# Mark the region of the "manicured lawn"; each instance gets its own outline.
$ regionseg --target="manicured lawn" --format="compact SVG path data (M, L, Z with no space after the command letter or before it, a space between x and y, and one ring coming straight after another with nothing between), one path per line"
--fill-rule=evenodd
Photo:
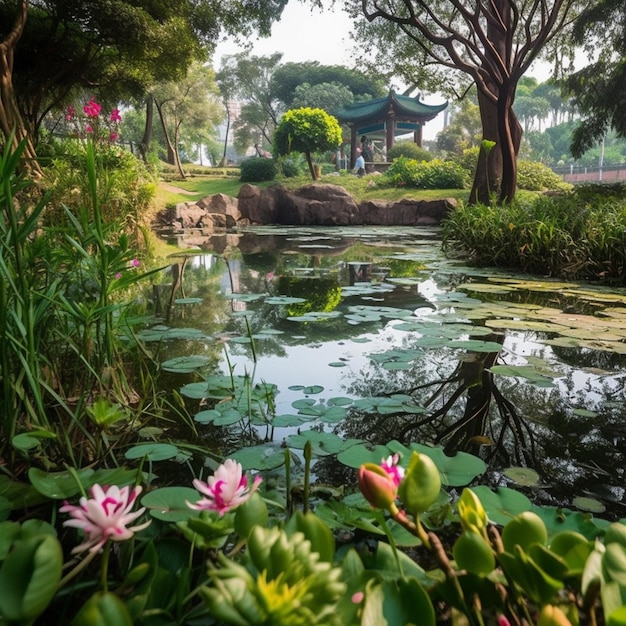
M377 175L370 175L360 178L353 175L344 173L339 175L325 175L317 182L342 186L358 201L371 200L382 200L391 201L407 198L430 200L442 198L455 198L461 200L467 200L469 193L468 189L431 190L421 189L409 189L405 187L391 188L383 188L376 185ZM243 183L236 177L204 176L197 175L184 181L174 181L160 184L155 204L161 207L165 205L198 200L204 197L218 193L223 193L232 197L236 197ZM252 183L257 186L266 187L276 184L280 184L290 189L296 189L312 183L311 177L301 177L282 179L270 182ZM178 193L173 188L184 190Z

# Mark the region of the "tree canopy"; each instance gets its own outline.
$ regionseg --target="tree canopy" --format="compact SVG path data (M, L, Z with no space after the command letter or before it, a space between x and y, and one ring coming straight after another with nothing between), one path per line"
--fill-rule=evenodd
M481 154L471 194L471 201L489 202L496 191L499 202L510 202L515 195L517 174L516 158L520 146L522 130L513 109L517 84L544 47L567 27L570 9L576 0L549 0L529 3L516 0L465 0L354 0L350 4L354 15L361 18L360 41L365 35L377 50L378 64L397 73L407 81L438 88L450 81L450 69L461 73L477 87L483 134L483 147L496 145Z
M222 31L232 34L255 30L268 35L272 22L279 18L287 0L247 0L235 3L218 0L172 0L167 2L150 0L32 0L15 0L0 3L0 57L3 87L0 93L0 126L6 138L11 128L16 128L16 140L27 136L33 144L42 120L49 110L59 110L81 90L96 92L101 102L115 102L141 98L155 82L180 79L194 60L206 58Z
M573 133L571 149L573 155L577 158L602 139L610 128L614 129L620 137L626 137L626 110L623 105L626 98L626 5L621 0L601 0L589 5L579 16L574 28L574 40L595 54L595 61L571 76L566 83L575 105L584 117Z
M275 148L279 155L285 155L293 151L305 153L312 179L316 179L312 158L312 153L336 149L342 142L342 132L338 120L321 109L303 108L290 110L286 112L276 130L274 140Z

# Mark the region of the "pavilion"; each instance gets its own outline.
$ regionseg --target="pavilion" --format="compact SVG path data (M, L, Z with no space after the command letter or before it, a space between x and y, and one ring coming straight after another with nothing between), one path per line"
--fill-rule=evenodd
M393 146L397 136L405 135L412 132L417 145L422 146L422 130L425 123L433 119L448 106L448 102L438 105L428 105L420 102L419 97L411 97L397 94L391 89L387 96L382 97L363 102L356 102L348 105L334 114L340 123L346 123L351 128L351 164L354 163L357 148L359 144L359 138L364 135L371 139L377 137L384 138L387 151Z

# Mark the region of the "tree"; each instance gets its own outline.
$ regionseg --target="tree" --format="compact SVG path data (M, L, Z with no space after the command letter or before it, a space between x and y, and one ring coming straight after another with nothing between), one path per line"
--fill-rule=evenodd
M479 108L474 97L466 96L458 105L452 107L451 120L447 127L437 134L437 148L452 153L461 154L465 149L480 146L481 142L481 124Z
M578 17L574 30L574 41L585 45L588 51L596 53L596 61L575 73L566 81L566 86L573 98L573 103L584 118L573 132L571 150L576 159L580 157L590 148L603 139L609 128L613 128L619 137L626 137L626 109L623 105L626 98L626 5L618 0L601 0L588 6Z
M0 94L0 127L5 136L15 127L18 139L25 135L35 145L40 124L50 111L60 111L83 90L89 89L90 95L97 93L99 101L108 104L143 98L147 90L158 81L171 80L184 76L187 67L196 59L205 58L221 32L235 33L256 30L267 35L273 21L278 19L287 0L275 0L226 3L219 0L172 0L164 3L150 0L36 0L17 0L0 2L0 32L2 68L2 90ZM34 147L29 157L34 159Z
M312 153L337 149L342 141L342 133L338 120L321 109L301 108L299 109L292 109L286 112L276 130L274 137L274 146L279 155L285 155L293 151L305 153L306 158L313 181L317 178L313 164Z
M336 83L320 83L312 86L308 83L304 83L296 87L292 103L293 108L300 108L304 107L319 108L331 113L343 108L354 101L354 96L347 86Z
M280 118L285 109L275 97L271 89L271 78L282 57L282 52L267 56L249 56L246 52L224 57L218 75L218 80L223 86L227 80L229 91L232 97L240 98L243 102L239 118L233 123L235 134L235 145L242 151L254 144L260 151L264 142L271 146L274 132Z
M185 178L179 153L183 132L183 124L195 129L213 126L221 120L223 114L213 70L200 64L196 64L190 68L185 79L160 84L153 90L152 95L163 127L166 143L168 162L175 165L181 178Z
M22 163L26 169L34 169L35 173L40 173L37 163L34 147L21 117L15 95L13 84L13 72L15 53L16 48L21 37L26 23L28 4L28 0L20 0L17 4L16 14L10 29L4 36L0 44L0 127L7 142L12 140L8 148L14 151L21 142L25 142L22 154Z
M331 66L321 65L317 62L305 62L303 63L288 63L278 66L273 74L271 82L271 90L275 98L282 102L286 109L298 107L295 101L299 86L307 84L313 87L323 84L336 84L347 88L351 93L356 101L368 99L385 95L387 91L385 84L378 72L367 73L341 66Z
M472 202L488 202L494 191L498 191L498 201L503 204L512 201L516 190L517 169L516 158L520 146L522 131L513 108L517 84L544 46L562 32L568 24L568 14L575 0L546 0L542 2L526 2L515 0L466 0L353 0L352 7L355 15L360 15L370 24L366 32L378 42L379 58L383 62L392 58L401 60L404 65L394 65L396 69L419 66L423 58L438 65L435 71L438 86L451 77L443 75L442 69L449 68L462 73L477 86L484 142L470 197ZM409 78L428 79L423 66L418 74L414 72ZM487 152L484 148L494 143L495 147ZM365 34L365 25L362 21L361 35ZM382 25L378 32L375 25Z

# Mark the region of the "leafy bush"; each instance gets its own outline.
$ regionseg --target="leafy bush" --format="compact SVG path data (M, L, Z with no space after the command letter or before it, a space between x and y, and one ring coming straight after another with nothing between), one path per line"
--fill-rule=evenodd
M400 157L404 157L420 161L429 161L433 159L433 157L429 151L419 146L414 141L404 140L395 143L387 152L387 161L391 162Z
M450 161L444 161L437 159L427 162L421 162L403 157L396 158L387 171L382 177L379 184L393 186L403 186L426 189L461 189L466 187L469 183L467 172L457 164Z
M571 278L587 278L612 277L626 282L626 212L622 201L611 198L605 199L597 198L593 205L575 193L554 196L542 196L527 205L517 201L508 206L459 205L444 224L444 245L448 250L455 249L470 253L479 264L519 268L525 271Z
M148 170L145 164L128 151L115 144L93 142L95 171L100 182L99 189L105 223L121 221L126 232L144 221L156 191L156 181L153 173ZM82 208L89 203L90 188L88 179L87 154L86 144L79 140L70 139L60 143L60 153L51 160L51 167L45 169L45 183L50 192L49 205L45 213L46 223L57 225L65 223L65 206L76 216Z
M530 191L563 190L571 189L572 186L564 181L561 177L554 173L550 168L543 164L538 162L525 160L518 160L518 176L517 180L518 188Z
M476 170L480 149L476 146L465 149L460 153L451 153L447 160L451 161L461 166L465 170L466 170L469 176L473 177Z
M302 175L305 169L305 166L302 155L294 154L286 158L279 159L279 167L281 172L285 177L290 178L296 177Z
M243 182L259 182L272 180L276 177L277 171L276 163L273 159L254 157L244 160L241 164L241 171L240 180Z

